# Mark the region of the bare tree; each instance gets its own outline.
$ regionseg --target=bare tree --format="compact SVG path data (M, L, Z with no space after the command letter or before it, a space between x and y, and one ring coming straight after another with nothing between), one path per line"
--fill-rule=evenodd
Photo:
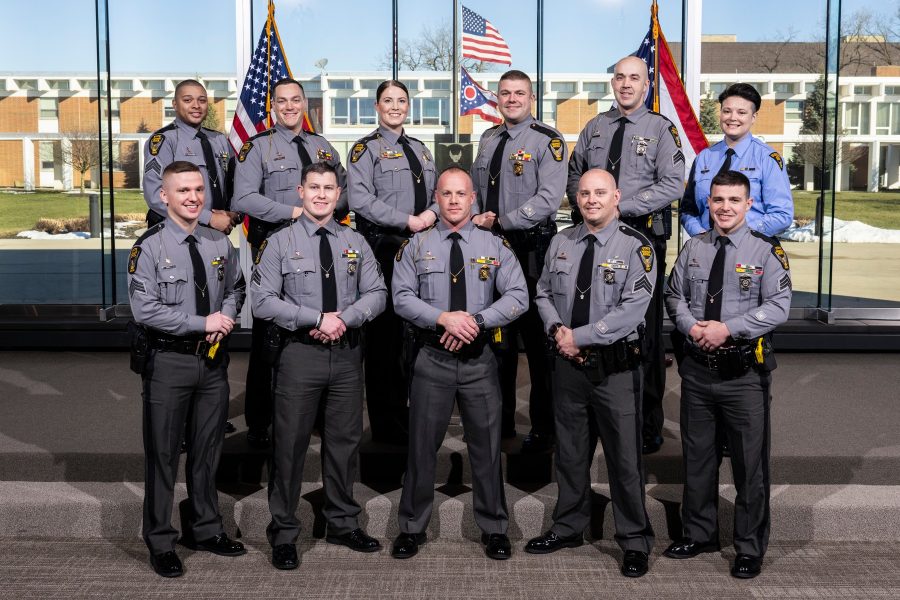
M414 41L404 40L399 44L398 53L399 70L415 71L420 70L443 71L451 71L453 62L453 43L452 28L448 22L444 22L436 27L423 26L418 37ZM493 64L461 57L460 64L469 71L476 72L487 72L493 70ZM393 55L392 48L388 48L377 64L377 69L392 69Z
M101 145L95 132L73 129L62 133L63 142L61 155L62 161L81 174L81 195L85 190L85 176L88 171L101 164Z
M766 52L757 54L753 59L754 63L753 66L760 72L772 73L777 72L779 68L785 61L786 56L793 45L798 35L797 29L792 26L785 32L779 31L776 38L775 45Z

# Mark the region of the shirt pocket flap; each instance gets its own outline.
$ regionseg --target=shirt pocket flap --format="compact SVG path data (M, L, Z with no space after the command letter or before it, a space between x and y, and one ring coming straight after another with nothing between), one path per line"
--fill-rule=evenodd
M177 268L163 269L158 272L158 283L163 284L169 284L179 282L185 282L188 280L185 268Z
M567 274L571 272L573 266L573 262L561 260L556 259L551 262L550 268L551 272L560 273L565 273Z
M426 275L432 273L441 273L445 272L445 263L442 259L421 259L416 262L416 270L418 275Z
M267 161L266 166L267 171L271 174L287 172L292 170L296 170L300 167L297 161L289 159L275 161L273 160Z
M305 272L315 272L315 264L313 258L300 258L296 259L288 257L282 260L282 274L298 273Z

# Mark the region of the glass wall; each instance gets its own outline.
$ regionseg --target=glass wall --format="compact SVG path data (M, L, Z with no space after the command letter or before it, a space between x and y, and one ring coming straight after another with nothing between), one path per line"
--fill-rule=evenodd
M208 87L212 127L228 132L243 81L238 65L257 40L269 7L264 0L247 0L251 24L231 4L205 0L190 3L162 0L149 13L142 4L41 0L24 5L0 26L0 33L16 47L34 47L28 32L66 30L67 36L44 35L37 51L6 53L0 60L0 266L6 284L0 291L0 305L43 304L113 305L124 302L124 254L144 228L142 145L152 132L174 119L171 103L175 84L184 77L198 78ZM696 108L711 144L721 140L715 97L730 83L741 81L755 86L764 100L752 132L780 153L793 188L794 222L783 235L793 265L796 308L900 307L900 233L894 204L900 201L900 51L897 45L898 15L860 0L824 0L802 7L765 0L758 11L729 0L703 4L701 91L704 100ZM292 75L305 83L313 125L346 157L353 142L375 129L374 89L395 70L410 89L411 108L407 129L440 156L453 142L454 131L474 156L479 135L492 124L477 116L456 117L452 65L453 2L396 0L397 17L391 1L334 0L328 3L280 1L275 14ZM588 119L611 107L610 70L617 59L638 49L651 22L649 4L575 0L563 5L537 0L468 0L465 6L490 22L508 42L513 67L531 74L538 85L541 119L560 130L571 148ZM677 63L681 67L682 3L661 3L659 19ZM507 65L462 61L478 84L493 91ZM826 23L830 14L841 47L833 57L838 80L826 78ZM823 143L821 116L827 115L830 98L836 143ZM238 51L238 23L249 31L247 48ZM198 24L189 35L174 30L173 22ZM785 27L773 29L770 17L776 6ZM396 30L398 59L392 53ZM829 183L833 172L834 208Z

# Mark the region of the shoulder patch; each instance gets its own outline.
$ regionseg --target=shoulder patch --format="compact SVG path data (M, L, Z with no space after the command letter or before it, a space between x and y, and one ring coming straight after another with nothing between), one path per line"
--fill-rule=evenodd
M363 155L367 149L367 144L362 142L357 142L353 147L351 152L350 163L356 163Z
M128 268L128 273L133 274L136 272L138 259L142 251L142 247L135 245L131 250L129 257Z
M789 262L785 252L782 247L777 237L769 236L750 228L750 233L755 237L762 239L772 245L772 254L778 259L784 270L789 270Z
M549 141L548 145L555 161L560 162L563 160L563 151L564 145L562 139L558 137L554 137Z
M260 262L268 243L268 239L265 239L260 245L257 252L254 260L254 264L258 265Z
M677 148L681 148L682 144L677 127L674 124L669 126L669 131L675 143Z
M644 267L645 272L650 272L653 267L653 251L651 245L641 245L637 252L640 258Z
M149 142L149 151L152 156L158 155L161 146L165 139L164 135L160 133L155 133L150 137Z
M401 244L396 254L395 259L397 262L401 262L403 252L406 246L409 244L410 240L411 239L407 238Z
M253 142L247 140L241 148L241 150L238 154L238 162L244 162L247 158L247 154L253 147Z
M776 151L774 151L768 155L775 161L778 166L780 170L783 170L783 160L779 153Z

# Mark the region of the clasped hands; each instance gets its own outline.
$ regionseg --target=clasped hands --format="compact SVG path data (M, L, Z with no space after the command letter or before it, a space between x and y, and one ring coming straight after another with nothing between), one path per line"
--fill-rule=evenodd
M714 351L724 345L731 336L730 332L725 324L719 321L709 320L699 321L690 329L689 334L702 351L710 352Z
M317 328L313 328L310 332L311 337L324 344L336 342L346 333L347 328L345 322L340 318L341 310L336 312L324 313L321 322Z
M436 323L446 329L439 340L446 350L453 352L459 351L464 345L474 342L480 333L480 328L476 323L473 316L465 311L455 311L451 312L442 312Z
M580 364L584 361L584 357L581 352L580 348L576 344L574 338L574 333L571 328L561 325L558 328L554 337L559 354L565 358Z
M217 343L231 332L235 323L234 319L227 316L220 312L216 312L207 316L205 323L206 341L211 344Z

